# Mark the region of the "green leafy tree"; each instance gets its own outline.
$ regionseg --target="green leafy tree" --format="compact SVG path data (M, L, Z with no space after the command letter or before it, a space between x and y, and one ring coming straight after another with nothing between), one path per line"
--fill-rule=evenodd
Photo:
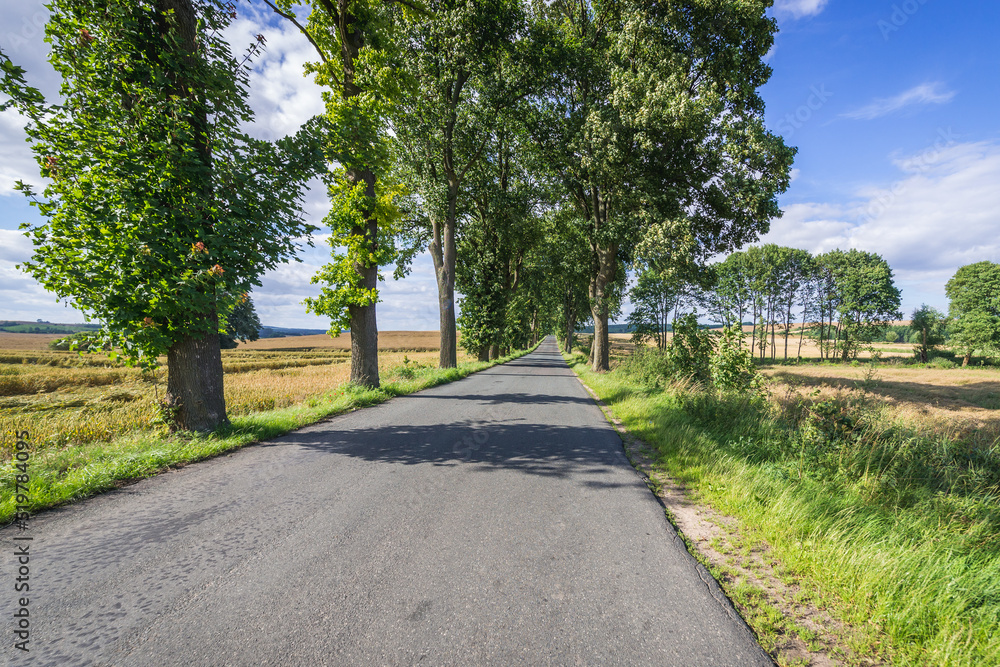
M945 342L946 320L944 314L923 303L920 308L916 309L912 314L911 328L917 337L915 351L921 362L925 363L929 361L929 357L935 348Z
M223 330L220 334L220 345L222 349L235 349L238 345L237 341L242 342L255 341L259 339L262 326L251 298L247 295L243 295L236 302L232 310L225 318Z
M445 369L457 365L457 339L455 297L457 255L461 223L472 207L467 194L472 171L484 158L484 153L493 139L499 115L516 102L516 91L531 80L531 73L513 68L511 60L519 32L523 34L524 18L523 4L515 0L497 0L490 2L469 2L465 0L428 0L426 15L407 29L406 68L416 81L416 91L401 102L394 117L394 128L399 141L399 157L407 184L417 196L417 208L422 214L413 217L410 237L427 243L434 267L438 290L440 322L440 366Z
M729 255L725 260L710 267L712 289L707 296L705 305L717 321L727 326L738 324L742 325L751 314L753 309L753 293L751 287L751 276L747 266L747 255L743 252L736 252Z
M788 174L794 152L764 128L763 104L756 90L770 78L770 68L762 61L773 42L775 23L764 14L769 3L761 0L704 3L698 0L664 3L628 1L580 2L557 0L538 10L557 37L552 49L561 55L552 85L533 100L534 113L526 115L533 135L588 226L591 271L590 298L595 331L594 370L609 369L607 324L609 288L623 279L623 265L633 260L635 245L653 226L669 248L680 248L677 263L701 262L756 239L780 213L774 197L788 187Z
M45 222L23 226L34 245L34 255L23 267L43 285L104 325L105 337L132 363L152 365L161 354L167 356L168 376L166 398L175 428L204 431L227 423L219 342L220 312L228 309L224 294L243 294L259 283L260 274L294 255L294 239L314 229L300 218L303 185L323 161L312 125L293 137L272 143L251 139L239 127L253 118L247 103L247 70L236 61L221 34L231 19L231 9L219 2L183 0L109 0L99 3L53 0L46 32L52 47L50 61L63 80L61 105L44 108L11 94L17 107L32 118L26 130L47 185L39 198L23 183L18 187L33 199Z
M781 254L781 263L779 270L782 277L782 283L783 292L779 299L783 307L781 311L784 341L784 360L788 359L789 340L795 323L793 313L795 306L802 301L804 293L809 290L809 285L814 272L813 258L807 251L791 248L783 248ZM805 319L804 314L800 326L800 344L805 326Z
M390 116L405 93L408 79L400 61L400 29L420 8L419 3L372 0L315 0L307 26L300 25L292 9L302 3L291 0L277 0L266 3L298 27L318 52L321 62L308 64L306 70L318 84L329 89L324 95L326 124L325 152L332 165L324 177L333 207L323 222L330 227L333 258L313 279L313 283L322 285L319 297L305 299L308 311L331 317L331 335L338 335L347 328L351 333L351 381L365 387L379 387L377 314L379 267L391 263L396 257L394 242L401 216L397 201L404 191L392 177Z
M951 332L953 343L964 351L963 366L967 366L971 361L973 353L977 350L992 352L1000 349L1000 264L984 261L960 267L946 285L946 293L950 300L949 314L952 319Z
M546 258L544 262L548 272L544 279L554 297L552 316L553 329L561 336L563 349L567 354L572 352L577 328L588 320L590 312L588 289L590 279L589 252L586 236L586 223L572 206L558 205L544 213L542 222L544 243L538 245L537 251L544 254Z
M629 291L633 310L626 320L633 330L633 340L637 343L641 344L648 340L654 342L660 350L665 350L669 347L671 322L678 316L677 309L685 295L687 285L676 276L668 275L649 268L638 275L636 285Z
M892 270L882 257L874 253L852 249L848 251L835 250L818 257L817 261L827 270L832 278L837 321L834 343L843 361L856 356L862 345L880 339L885 329L892 320L900 319L900 293L894 284Z
M515 342L511 325L527 310L534 311L530 303L518 302L534 247L541 239L541 221L534 210L544 193L530 171L532 163L524 138L510 119L501 119L482 151L484 158L475 165L468 178L468 197L472 205L458 240L456 271L456 287L464 294L458 324L462 332L462 346L482 360L498 357ZM537 319L536 312L529 312L526 319Z

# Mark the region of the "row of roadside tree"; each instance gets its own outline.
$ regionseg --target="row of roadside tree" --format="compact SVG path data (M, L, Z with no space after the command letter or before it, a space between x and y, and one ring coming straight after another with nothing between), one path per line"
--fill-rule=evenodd
M680 273L670 266L645 264L630 292L634 309L628 319L637 339L667 349L671 324L682 314L700 310L704 319L728 327L738 323L746 328L756 357L775 359L801 358L803 343L807 338L818 343L820 358L849 360L868 344L901 337L898 329L906 329L902 338L916 345L919 358L926 362L931 351L946 340L961 352L966 366L977 349L982 354L1000 353L1000 265L987 261L961 267L945 288L950 301L948 316L925 304L913 311L908 325L893 324L904 316L900 309L901 295L888 262L878 254L855 249L833 251L814 255L804 250L767 244L732 253L724 260L700 270Z
M45 186L19 183L42 215L24 226L35 252L22 267L48 289L102 325L101 344L132 363L151 365L166 356L169 380L163 408L178 429L210 430L227 424L218 333L268 270L295 257L300 241L318 230L301 212L306 181L319 177L332 204L323 224L330 230L331 259L314 278L318 294L305 302L310 311L330 317L333 332L351 330L351 381L366 387L379 386L377 305L381 275L388 266L405 276L417 255L427 251L434 264L440 314L440 366L456 365L459 325L466 348L482 359L556 329L570 332L587 319L595 324L594 369L608 369L608 323L623 292L627 269L650 253L669 258L672 266L695 266L757 240L780 211L775 198L788 187L794 150L766 128L760 90L772 73L766 61L777 28L766 0L591 1L463 0L261 0L238 5L222 0L52 0L46 33L51 63L64 81L58 99L47 100L29 83L30 75L0 53L0 111L12 107L28 119L26 131ZM252 137L253 113L248 104L253 63L267 47L267 35L254 35L246 52L234 52L224 38L244 10L290 22L316 55L303 71L323 88L324 111L290 137L265 142Z

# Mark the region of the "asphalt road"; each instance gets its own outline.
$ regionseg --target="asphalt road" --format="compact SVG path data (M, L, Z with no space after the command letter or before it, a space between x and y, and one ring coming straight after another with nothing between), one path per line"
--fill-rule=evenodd
M4 583L0 597L4 631L2 657L12 664L60 665L640 665L772 665L705 571L697 566L665 518L664 511L627 462L620 440L548 339L534 354L459 381L320 423L275 440L153 478L82 503L38 515L31 521L31 651L28 659L11 647L15 529L0 530Z

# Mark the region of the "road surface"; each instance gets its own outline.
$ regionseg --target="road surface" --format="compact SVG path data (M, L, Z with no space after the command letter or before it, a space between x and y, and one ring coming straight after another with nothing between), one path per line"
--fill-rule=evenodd
M554 340L548 338L534 354L458 381L316 424L275 440L152 478L91 500L38 515L31 520L31 650L28 658L11 647L15 529L1 530L5 591L0 601L6 628L2 657L12 664L59 665L665 665L678 667L773 664L703 570L699 569L665 518L664 511L627 462L620 439L557 352Z

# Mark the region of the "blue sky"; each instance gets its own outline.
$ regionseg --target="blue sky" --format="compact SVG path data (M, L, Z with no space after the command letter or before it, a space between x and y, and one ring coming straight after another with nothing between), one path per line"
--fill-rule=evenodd
M762 240L817 251L853 247L881 253L894 268L906 313L925 302L945 310L944 284L960 265L982 260L1000 261L1000 128L996 111L1000 95L1000 55L994 35L1000 24L1000 3L945 0L778 0L773 12L781 27L769 61L775 73L763 92L769 127L799 149L791 189L780 199L785 214ZM268 38L268 51L255 70L251 101L259 119L252 132L263 138L275 138L291 131L321 107L318 89L301 75L301 64L312 57L307 43L290 27L269 24L260 2L241 1L239 21L228 32L233 45L245 44L259 31ZM10 187L16 178L40 182L16 115L0 113L0 319L83 320L13 266L30 255L30 246L16 230L18 223L38 217ZM325 328L328 322L305 313L301 300L316 293L308 281L328 253L323 236L302 253L303 263L289 264L269 273L253 297L265 324ZM46 93L54 93L59 83L46 62L40 27L46 20L42 0L0 0L0 44ZM437 329L436 290L429 258L424 254L405 281L385 283L379 313L380 329ZM326 210L324 194L317 189L308 197L308 215L318 224Z

